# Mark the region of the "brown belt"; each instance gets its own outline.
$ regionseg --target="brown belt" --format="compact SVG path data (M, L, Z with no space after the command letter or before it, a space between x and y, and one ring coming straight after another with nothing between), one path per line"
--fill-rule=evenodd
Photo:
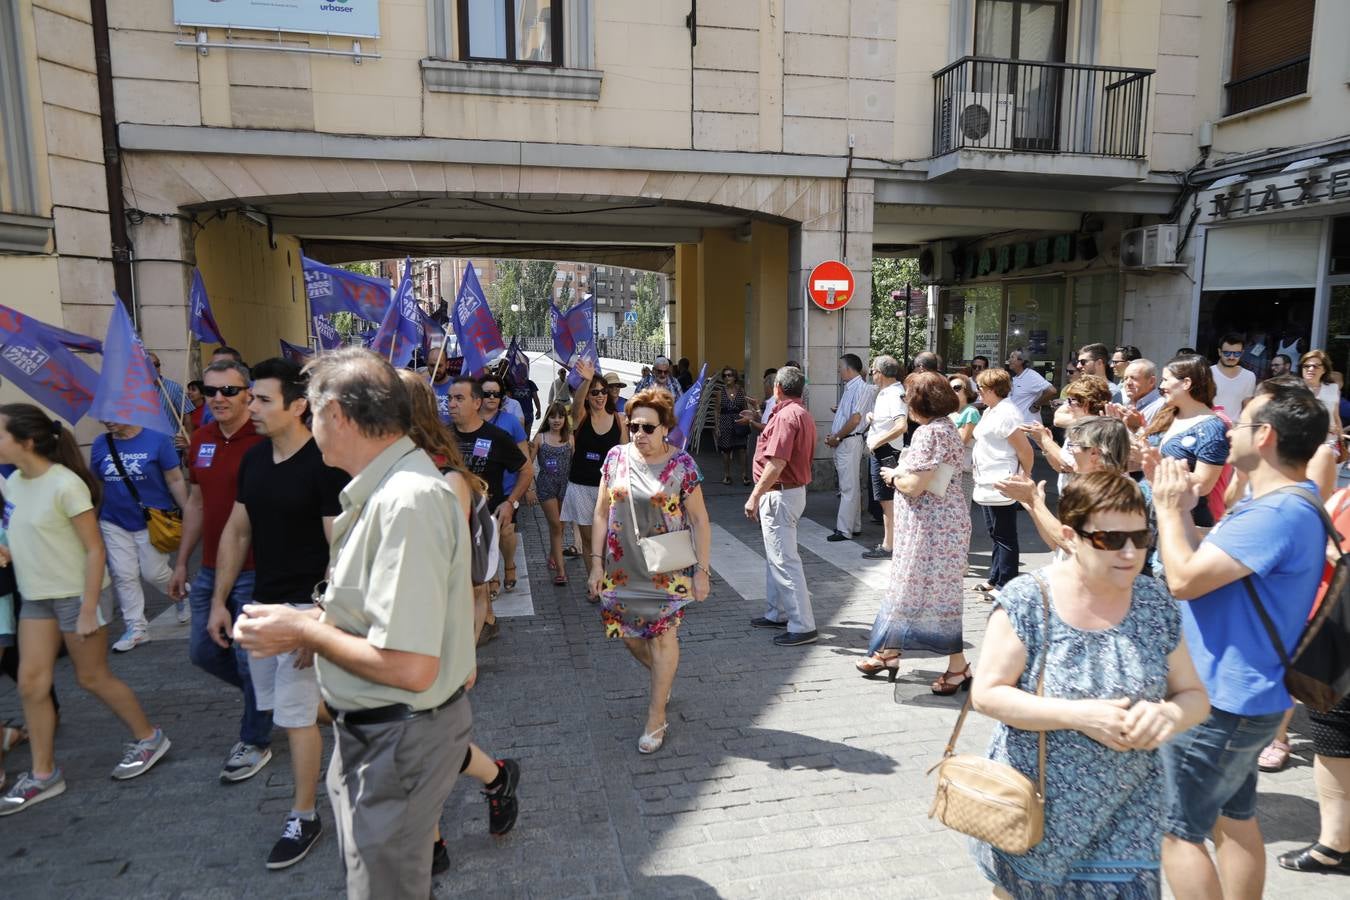
M779 491L795 489L806 486L802 484L786 484L782 482L778 482L768 486L764 489L767 491Z

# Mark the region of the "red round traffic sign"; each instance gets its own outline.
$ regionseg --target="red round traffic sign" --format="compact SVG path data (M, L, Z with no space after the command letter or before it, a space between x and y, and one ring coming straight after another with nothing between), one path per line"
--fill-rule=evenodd
M807 283L807 294L817 307L828 312L842 309L851 301L855 288L855 281L852 271L843 263L833 259L817 264L811 271Z

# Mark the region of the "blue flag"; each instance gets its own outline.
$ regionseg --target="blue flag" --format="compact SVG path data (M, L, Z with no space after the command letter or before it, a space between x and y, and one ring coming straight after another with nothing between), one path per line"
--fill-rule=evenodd
M221 344L226 344L214 317L199 269L193 268L192 281L189 298L190 308L189 330L199 341Z
M669 437L670 444L684 450L696 426L695 420L705 382L707 363L705 362L701 367L697 380L676 400L674 410L677 422L676 427Z
M171 435L178 431L161 404L154 369L121 301L114 292L115 301L104 344L103 364L88 414L101 421L128 424Z
M473 266L470 262L466 267L452 310L452 322L459 349L464 359L463 371L476 375L505 353L505 345L498 326L485 297Z
M396 367L404 367L408 365L418 347L425 348L427 336L423 323L423 314L414 296L411 274L411 258L407 258L398 290L370 346L372 351L387 358Z
M283 339L279 340L282 357L303 366L313 357L314 351L307 347L303 347L289 343Z
M582 378L576 370L577 364L584 359L589 359L598 373L600 367L594 332L595 301L593 295L587 295L584 299L563 313L550 303L550 318L555 358L570 371L568 382L573 391L580 386Z
M382 322L390 303L390 284L386 279L362 275L340 268L330 267L302 255L302 268L312 315L319 316L346 311L372 322Z
M91 367L74 355L72 345L88 346L89 341L101 347L101 342L44 323L0 305L0 374L33 399L73 425L88 412L99 376Z
M518 339L513 337L506 354L508 365L508 375L515 386L523 386L529 381L530 371L530 360L519 344Z
M339 349L342 345L342 336L328 319L315 315L313 319L313 330L319 350L332 350Z

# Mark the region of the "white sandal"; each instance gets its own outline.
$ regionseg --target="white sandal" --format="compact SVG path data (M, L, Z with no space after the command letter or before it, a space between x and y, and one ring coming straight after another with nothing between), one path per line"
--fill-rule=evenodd
M665 735L668 729L668 722L663 724L652 732L643 734L638 741L638 751L642 754L651 754L656 752L663 746Z

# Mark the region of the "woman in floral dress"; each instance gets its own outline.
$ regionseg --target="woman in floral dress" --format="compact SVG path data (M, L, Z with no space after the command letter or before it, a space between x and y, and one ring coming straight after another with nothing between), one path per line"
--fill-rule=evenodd
M883 468L880 476L894 487L895 540L890 580L874 623L867 655L856 667L869 678L885 670L893 682L902 650L923 650L950 655L945 673L930 686L934 693L947 695L969 686L970 672L962 648L962 595L971 527L968 506L960 481L965 447L949 416L960 404L948 380L935 372L915 372L905 380L909 416L918 424L909 449L895 469ZM947 483L939 494L932 491L945 474Z
M680 658L677 630L687 604L705 599L709 592L711 529L700 485L703 478L692 456L666 442L670 430L675 424L672 399L664 389L641 390L627 405L630 444L613 447L605 458L592 529L588 593L602 601L601 614L608 637L621 637L631 654L651 672L651 691L645 729L637 745L640 753L652 753L661 747L667 732L666 707ZM691 530L697 561L695 567L671 572L648 572L638 538Z

